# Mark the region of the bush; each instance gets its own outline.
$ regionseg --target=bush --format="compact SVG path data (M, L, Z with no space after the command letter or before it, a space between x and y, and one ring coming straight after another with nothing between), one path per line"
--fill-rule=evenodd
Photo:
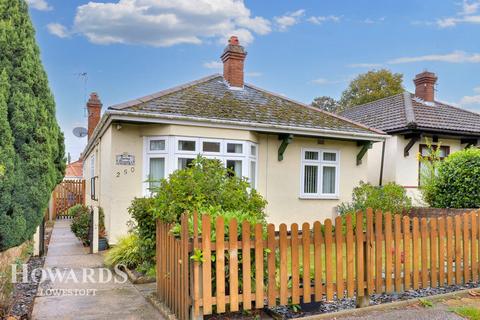
M353 190L352 199L352 203L342 203L338 209L341 215L348 213L354 213L359 210L364 211L368 208L372 208L374 210L382 210L383 212L400 213L411 210L412 205L412 201L406 194L405 188L395 183L391 182L383 186L374 186L368 183L361 182L360 185Z
M218 207L225 211L240 211L264 220L265 218L264 209L267 203L255 189L251 189L250 185L246 179L234 176L233 172L225 168L219 160L211 159L207 159L199 156L193 162L192 166L183 170L178 170L171 174L168 180L162 180L159 187L155 191L155 195L153 205L153 211L154 215L163 221L169 223L178 222L182 214L186 212L192 213L195 210L211 206Z
M138 235L134 234L128 234L130 235L120 238L116 245L106 254L105 261L106 266L113 267L119 264L122 264L131 269L137 267L142 261L142 259L139 250L140 248Z
M259 223L266 224L264 210L266 202L250 185L246 179L236 177L217 160L198 157L189 168L178 170L170 175L169 179L162 180L159 187L154 190L154 198L139 198L134 200L129 208L129 212L135 221L134 233L138 236L139 252L142 263L138 266L138 270L147 273L155 266L156 232L156 218L167 223L178 223L172 230L179 233L179 224L180 218L183 213L189 213L190 229L193 235L193 211L197 210L201 214L207 214L211 216L213 222L216 217L223 216L226 224L235 217L240 225L245 219L252 224ZM211 234L214 238L215 231L213 226Z
M143 272L148 272L151 267L155 265L156 230L156 220L153 214L152 205L153 207L153 198L135 198L132 202L128 210L135 222L134 233L138 236L139 252L142 262L138 269Z
M453 153L438 165L438 173L433 183L431 195L429 199L429 203L432 207L445 208L480 208L480 149L476 148L471 148Z
M85 245L89 245L90 242L89 235L91 212L89 207L79 204L72 207L68 210L67 215L73 218L71 225L71 230ZM105 217L104 213L103 208L99 207L99 236L100 238L105 236Z

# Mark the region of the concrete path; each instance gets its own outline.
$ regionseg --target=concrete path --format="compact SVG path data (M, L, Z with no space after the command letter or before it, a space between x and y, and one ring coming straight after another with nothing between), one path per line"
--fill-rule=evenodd
M66 220L59 220L55 224L49 246L44 268L48 271L56 273L56 277L49 276L47 281L40 284L35 301L32 317L34 319L131 319L163 319L160 315L144 297L140 291L127 280L117 275L109 277L108 271L103 268L103 258L101 254L88 254L88 248L83 247L81 243L70 230L70 222ZM62 280L59 275L64 275Z

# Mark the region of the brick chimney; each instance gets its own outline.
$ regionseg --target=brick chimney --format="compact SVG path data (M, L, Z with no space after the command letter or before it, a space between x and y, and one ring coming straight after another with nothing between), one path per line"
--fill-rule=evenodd
M97 93L95 92L94 92L90 94L90 97L87 103L88 117L88 139L89 141L94 131L100 120L101 116L101 112L102 104Z
M228 82L230 86L235 87L243 88L244 82L244 63L247 53L244 48L244 47L239 44L238 36L231 36L225 49L221 57L224 66L223 69L223 73L224 79Z
M421 73L416 75L415 79L413 80L416 87L415 91L415 95L423 100L427 102L434 102L435 98L435 86L437 79L436 73L425 71Z

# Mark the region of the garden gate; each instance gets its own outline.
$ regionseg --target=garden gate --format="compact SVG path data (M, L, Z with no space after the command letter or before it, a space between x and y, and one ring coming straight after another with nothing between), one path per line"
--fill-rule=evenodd
M63 180L54 190L52 195L53 213L52 219L57 219L68 218L67 211L68 213L68 209L78 204L85 204L85 180L81 179L74 179L72 180Z

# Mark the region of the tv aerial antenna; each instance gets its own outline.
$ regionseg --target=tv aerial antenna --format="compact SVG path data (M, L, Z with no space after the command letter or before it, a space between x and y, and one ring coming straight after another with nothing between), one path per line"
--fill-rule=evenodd
M86 72L81 72L76 74L78 78L82 80L83 81L83 85L84 103L83 102L84 117L87 117L87 110L86 106L87 100L87 91L88 77L88 73ZM88 130L84 127L74 127L73 132L74 136L78 138L83 138L87 136L88 134Z

